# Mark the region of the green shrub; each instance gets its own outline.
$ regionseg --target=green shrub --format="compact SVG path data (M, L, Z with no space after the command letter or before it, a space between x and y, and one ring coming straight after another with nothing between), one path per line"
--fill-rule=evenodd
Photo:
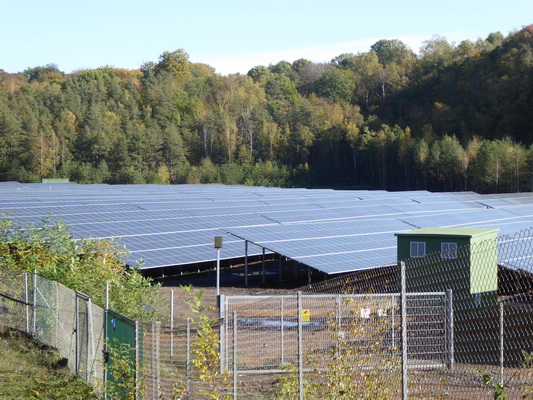
M91 297L94 303L104 306L106 281L110 283L110 308L132 319L143 320L151 319L153 314L143 310L144 305L157 306L159 285L152 285L151 280L144 278L137 269L127 268L122 260L127 256L126 250L115 241L87 239L75 240L69 232L64 222L50 218L44 218L40 226L18 223L6 215L0 221L0 267L24 271L31 274L35 269L41 277L61 283L73 290L82 292Z

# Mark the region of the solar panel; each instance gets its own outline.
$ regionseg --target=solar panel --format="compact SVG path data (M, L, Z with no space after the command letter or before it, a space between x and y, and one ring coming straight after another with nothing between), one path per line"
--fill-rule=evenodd
M44 216L52 216L63 220L75 237L115 238L129 250L128 264L144 259L143 269L214 261L213 237L224 234L224 247L220 255L227 259L243 257L245 239L249 242L248 255L262 254L262 247L296 260L318 270L332 274L396 263L396 239L393 233L421 227L452 226L500 228L500 235L510 235L533 226L533 193L480 195L473 192L453 193L433 193L426 191L395 192L358 190L296 189L216 185L123 185L23 184L3 181L0 185L0 212L9 213L18 221L39 224Z

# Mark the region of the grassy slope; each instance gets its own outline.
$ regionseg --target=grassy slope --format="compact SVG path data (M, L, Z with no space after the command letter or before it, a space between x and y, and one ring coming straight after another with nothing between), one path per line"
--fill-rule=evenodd
M51 349L42 347L19 333L6 332L0 334L0 399L4 400L17 399L45 399L49 400L62 399L91 400L96 398L88 387L81 381L75 378L66 367L62 366L62 361L57 352Z

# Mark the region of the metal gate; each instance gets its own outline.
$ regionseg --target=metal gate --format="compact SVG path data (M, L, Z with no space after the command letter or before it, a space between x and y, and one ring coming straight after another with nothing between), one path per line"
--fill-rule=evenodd
M272 373L284 371L287 365L312 365L316 368L326 368L331 357L331 350L341 345L360 349L373 362L379 362L380 357L401 356L401 321L400 294L306 294L275 296L221 296L221 355L223 368L240 374L253 373ZM453 362L453 319L450 293L438 292L434 293L408 293L407 298L407 352L410 365L420 367L452 366Z
M108 309L106 312L106 337L107 341L106 346L106 383L112 383L114 388L127 387L129 383L118 381L119 379L114 373L112 365L113 359L109 355L111 351L110 346L113 346L115 352L119 352L122 357L126 357L129 363L133 368L136 375L138 370L136 364L137 355L136 322L125 317ZM137 381L137 375L133 379Z

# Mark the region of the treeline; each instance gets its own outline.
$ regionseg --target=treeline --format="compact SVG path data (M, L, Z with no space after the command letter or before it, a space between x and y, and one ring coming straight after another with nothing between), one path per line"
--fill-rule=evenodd
M83 183L211 183L319 187L353 187L394 190L415 189L490 192L531 190L533 127L533 24L507 36L495 32L483 40L450 43L438 35L425 42L417 56L400 40L379 40L365 53L341 54L323 65L303 59L252 68L246 75L219 76L209 65L190 62L184 50L163 53L157 63L146 63L138 71L108 67L65 74L54 65L40 66L16 74L0 71L0 179L34 182L43 178L60 177Z

